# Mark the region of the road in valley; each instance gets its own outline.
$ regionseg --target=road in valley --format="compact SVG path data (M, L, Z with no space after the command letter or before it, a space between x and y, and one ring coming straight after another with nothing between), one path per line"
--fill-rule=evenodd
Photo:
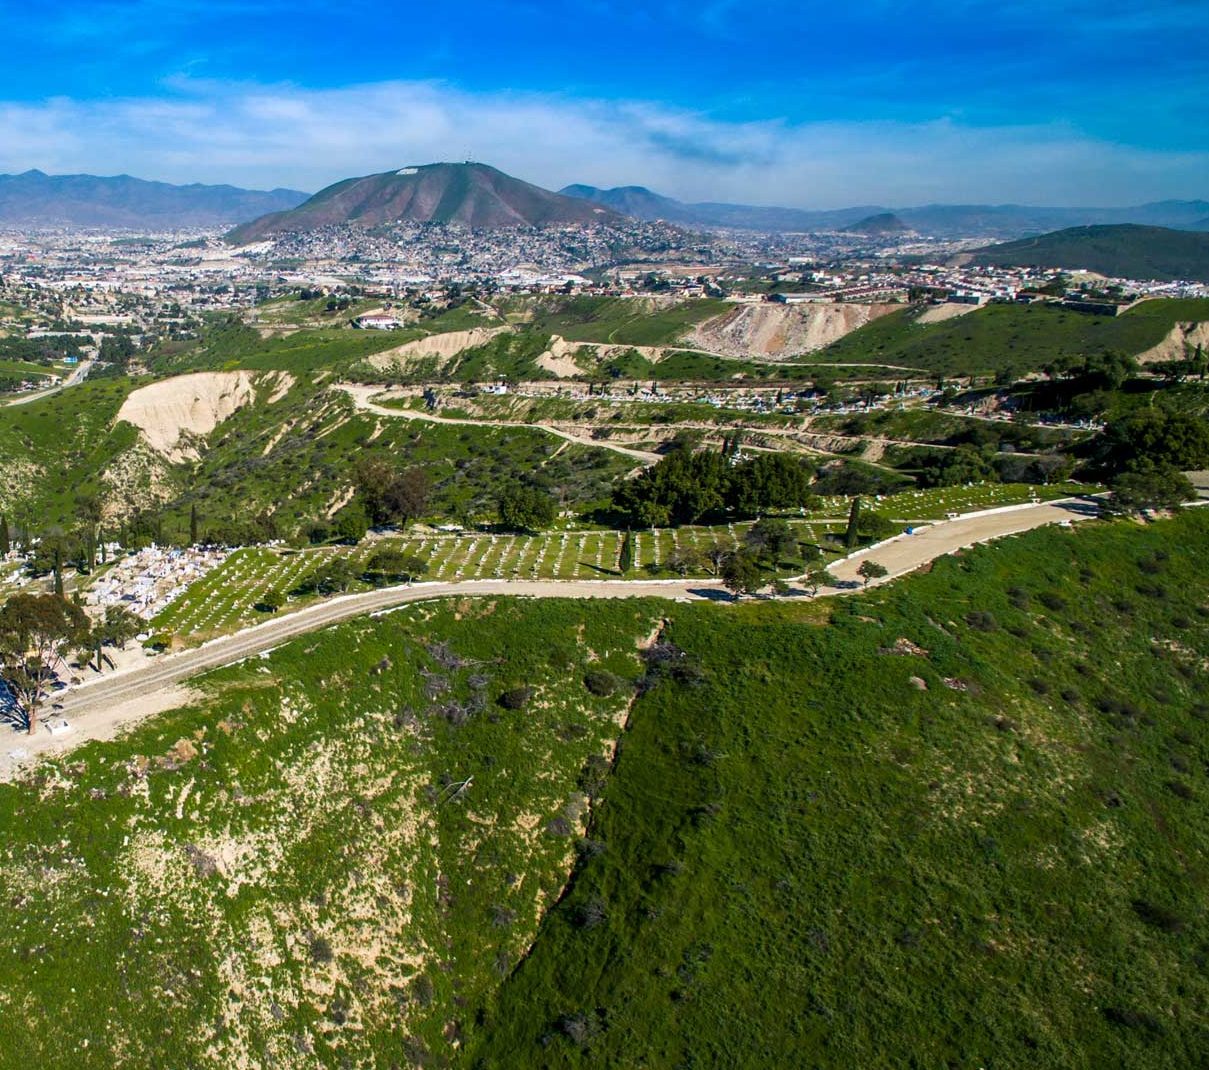
M64 381L57 385L43 390L32 392L4 402L4 406L15 406L27 404L49 397L60 392L65 389L79 384L86 378L94 363L91 359L81 363L76 368Z

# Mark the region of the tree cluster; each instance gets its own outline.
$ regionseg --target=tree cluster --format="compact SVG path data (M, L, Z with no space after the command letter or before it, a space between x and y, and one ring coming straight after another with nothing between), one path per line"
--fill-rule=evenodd
M813 499L811 484L813 469L808 462L787 454L764 454L736 463L719 453L676 451L642 473L615 486L612 505L635 527L656 527L693 523L727 516L750 517L769 510L806 507Z
M100 667L101 645L124 645L143 625L128 612L116 607L107 611L104 619L93 628L81 607L57 594L21 594L12 595L0 609L0 681L12 705L3 715L8 719L16 719L31 735L36 729L40 708L59 670L70 653L96 648Z
M427 505L430 487L427 473L419 467L397 469L384 459L366 458L357 463L354 474L356 488L371 523L375 525L391 523L404 526L422 515Z
M538 487L521 483L514 483L505 487L498 496L496 503L500 526L506 530L520 532L535 532L550 527L557 515L557 504L550 494Z
M1209 427L1202 418L1185 413L1158 408L1145 408L1109 422L1105 429L1102 444L1102 459L1107 466L1117 471L1128 471L1149 467L1169 467L1181 470L1197 470L1209 467Z

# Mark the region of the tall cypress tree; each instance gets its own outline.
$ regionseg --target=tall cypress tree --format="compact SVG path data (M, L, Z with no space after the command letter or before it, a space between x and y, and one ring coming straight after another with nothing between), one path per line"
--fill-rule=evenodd
M195 547L198 543L198 519L196 503L191 504L190 519L190 545Z
M5 556L10 552L11 548L10 536L8 522L6 516L0 514L0 556Z
M632 536L630 532L626 531L623 536L619 552L619 571L624 574L630 571L633 566L633 549Z
M858 538L858 526L861 503L861 499L858 495L852 501L845 538L845 545L849 550L856 546Z
M62 597L64 593L63 579L62 574L62 548L57 542L53 550L53 564L54 592L57 596Z

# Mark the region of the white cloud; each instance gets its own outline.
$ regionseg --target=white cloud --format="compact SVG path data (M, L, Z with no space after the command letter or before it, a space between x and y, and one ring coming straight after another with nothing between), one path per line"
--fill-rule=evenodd
M437 160L474 158L553 189L577 180L598 185L639 184L688 200L725 200L822 208L864 203L900 206L939 201L1108 205L1171 197L1204 196L1209 154L1149 151L1098 141L1062 126L973 127L943 119L921 123L828 122L794 125L777 121L730 123L655 103L587 101L551 95L467 92L434 82L391 82L324 90L180 80L166 86L162 97L84 102L58 98L39 103L0 103L0 170L120 172L177 182L222 182L261 187L283 185L312 190L342 178Z

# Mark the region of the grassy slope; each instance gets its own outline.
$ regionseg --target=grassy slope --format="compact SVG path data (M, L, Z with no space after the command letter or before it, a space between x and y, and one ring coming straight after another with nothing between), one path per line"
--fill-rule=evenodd
M249 327L225 324L214 327L201 342L176 350L167 350L151 355L149 362L153 370L162 375L204 369L288 370L293 372L343 368L376 352L399 345L413 338L423 336L421 331L357 331L339 327L302 330L286 336L263 338Z
M849 435L873 435L928 444L960 445L967 443L978 445L988 442L1008 442L1018 449L1033 452L1056 448L1074 436L1070 433L1055 428L963 417L920 407L900 410L885 409L867 413L825 414L812 420L810 429L819 431L832 430Z
M138 384L121 378L84 383L60 394L24 405L0 407L0 505L20 517L25 509L49 523L66 523L73 517L75 503L81 494L101 491L101 474L116 457L135 443L135 431L127 425L111 430L112 421L126 395Z
M1199 564L1209 538L1209 514L1142 529L1128 523L1073 534L1051 529L940 563L931 574L836 607L831 627L817 627L809 610L767 607L677 609L668 636L702 666L705 682L697 689L662 683L640 699L589 836L605 848L578 870L572 891L544 923L534 951L506 983L487 1023L470 1038L466 1066L776 1066L1168 1067L1198 1065L1207 1050L1209 823L1205 813L1208 689L1198 663L1209 652L1208 583ZM931 651L928 658L882 654L901 636ZM992 613L999 630L986 633L964 620L978 610ZM585 926L588 905L605 920Z
M692 300L658 309L652 303L622 298L574 297L535 300L525 303L532 316L530 322L534 329L560 335L568 340L633 345L670 345L676 343L685 332L695 324L726 311L730 306L723 302L709 299Z
M357 413L345 396L302 380L278 404L239 411L213 434L196 476L198 506L206 516L235 515L234 511L275 509L286 526L318 513L350 484L352 463L360 457L378 455L400 465L423 465L434 487L432 513L457 516L467 510L486 510L503 483L526 476L539 476L574 501L594 500L607 493L607 483L633 466L622 456L588 447L570 446L539 430L460 427L375 417ZM183 499L179 511L183 523L189 509Z
M471 1017L537 929L540 906L557 896L569 867L581 803L575 783L588 755L606 753L627 697L592 698L581 683L588 662L631 677L637 669L636 641L650 632L659 604L600 604L587 619L578 604L450 603L358 621L208 677L200 704L154 720L119 742L89 745L25 785L0 785L0 890L7 908L0 917L0 985L6 1014L0 1066L53 1068L408 1065L427 1050L450 1052L451 1022ZM474 694L478 674L488 706L456 728L439 709ZM524 683L537 689L527 709L509 712L494 704L501 691ZM444 668L426 650L437 635L471 665ZM448 784L474 777L461 801L449 801Z
M0 359L0 378L21 376L25 377L40 378L46 377L57 370L55 368L20 360L6 360Z
M1209 300L1150 300L1115 318L1090 316L1043 305L991 305L952 320L921 326L915 322L916 310L906 310L880 318L816 354L816 359L838 361L882 360L936 374L959 375L993 373L1004 369L1020 375L1062 358L1078 358L1114 350L1135 355L1159 343L1176 323L1209 319Z

